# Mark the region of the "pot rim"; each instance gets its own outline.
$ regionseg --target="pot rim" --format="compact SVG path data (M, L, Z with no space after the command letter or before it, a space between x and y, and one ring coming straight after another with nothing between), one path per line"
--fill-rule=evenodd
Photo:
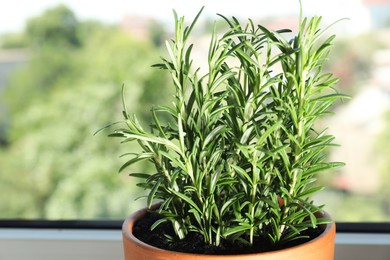
M185 256L192 255L203 255L211 257L216 259L220 258L227 259L230 257L248 256L248 255L252 256L257 255L265 256L275 254L276 252L280 253L284 252L285 253L300 250L300 248L316 244L321 239L326 236L333 236L335 233L336 225L334 221L329 214L325 210L323 213L319 213L321 217L325 217L331 220L333 222L329 224L324 224L318 225L324 229L320 235L313 239L304 243L290 247L278 250L272 251L253 253L234 254L228 255L222 255L200 254L184 252L172 251L164 249L159 248L148 244L140 240L133 235L132 231L135 221L143 217L149 209L145 207L135 212L126 218L122 226L122 234L124 239L127 239L132 241L140 247L148 250L152 250L156 252L167 253L173 253L179 256L181 255ZM153 205L151 209L158 207L158 203L157 205Z

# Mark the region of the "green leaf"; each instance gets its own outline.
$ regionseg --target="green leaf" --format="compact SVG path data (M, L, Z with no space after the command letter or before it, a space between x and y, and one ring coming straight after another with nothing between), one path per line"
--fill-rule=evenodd
M154 222L150 229L152 231L156 228L161 224L165 222L169 221L169 218L165 217L163 218L162 218Z
M202 213L202 212L198 206L192 199L185 195L179 192L172 189L168 190L171 192L176 196L180 198L186 202L191 205L191 207L198 211L201 215Z
M155 198L155 194L156 194L162 182L162 180L160 177L155 184L153 186L147 198L147 207L150 208L151 208L151 207L153 203Z
M222 234L224 237L228 237L237 233L241 233L250 229L251 227L251 226L244 223L242 225L231 227L225 228L223 229Z
M318 172L323 171L324 171L335 168L344 166L345 164L346 163L338 162L333 162L331 163L324 163L318 164L311 166L308 170L304 171L304 174L307 175L311 175Z
M319 187L314 187L302 192L297 195L299 197L305 197L309 195L313 195L312 194L320 191L324 189L324 187L322 186L317 186Z
M128 161L120 167L119 172L121 172L126 168L135 163L143 160L147 160L153 158L154 154L152 153L142 153L140 154L134 158Z
M326 101L330 100L332 101L338 99L350 99L350 96L343 94L337 93L333 93L335 94L330 94L321 96L310 100L310 102Z
M220 216L223 216L233 203L237 201L238 199L238 197L236 196L232 198L227 201L222 205L220 214L222 215Z
M267 128L267 130L261 135L260 136L257 142L258 145L262 145L269 136L277 129L281 126L282 122L282 120L279 120L274 123L274 124Z
M204 9L204 5L197 14L190 26L189 28L188 26L188 30L187 28L184 33L185 39L188 38L188 37L193 29L196 23Z
M191 53L193 46L193 44L191 44L188 48L186 52L185 58L185 62L188 66L189 65L191 64L191 60L190 59Z
M108 128L110 128L110 127L118 124L122 124L125 122L123 121L120 121L116 122L110 123L102 127L96 131L95 131L93 135L94 135L94 136Z
M213 82L211 84L210 89L210 93L212 93L223 83L225 82L230 78L232 77L237 73L229 71L231 72L226 72L223 74Z
M172 142L166 139L149 135L143 134L125 134L125 137L131 140L134 139L136 139L142 141L158 144L161 144L166 145L166 146L179 154L184 157L184 155L179 147Z
M231 164L230 166L242 177L244 177L247 181L249 183L252 185L253 185L253 182L251 177L245 170L240 167L236 165Z
M183 171L187 171L187 169L184 163L177 158L173 155L168 153L161 150L162 151L159 151L160 154L172 162L172 166L176 166L181 168Z
M162 137L166 139L167 138L165 133L162 128L158 118L156 114L156 112L155 108L152 108L152 113L153 119L155 123L158 130Z
M254 128L254 126L250 126L244 133L241 138L240 143L242 144L246 144L250 136L251 135Z
M129 176L143 179L148 179L150 176L150 174L142 173L130 173Z
M201 215L196 209L192 208L187 211L192 214L193 214L194 217L197 223L200 224L203 222L203 217Z
M217 184L218 181L221 175L221 173L223 165L218 165L214 172L212 174L211 179L209 183L209 194L213 194L216 188Z
M221 135L225 132L227 131L227 127L224 125L220 125L215 128L208 134L203 143L203 149L205 149L205 148L211 141L215 140L216 136L220 136Z
M330 224L334 222L330 219L326 218L317 218L317 225Z

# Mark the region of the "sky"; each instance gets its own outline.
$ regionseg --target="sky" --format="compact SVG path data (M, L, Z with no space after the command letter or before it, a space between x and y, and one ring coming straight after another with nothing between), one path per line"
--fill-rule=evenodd
M217 13L221 13L228 16L233 15L246 18L263 17L274 15L297 14L299 11L299 0L211 0L207 1L201 0L136 0L61 0L13 0L0 2L0 33L21 31L27 18L41 14L46 9L62 3L71 8L79 19L97 19L109 23L119 23L123 16L130 14L145 15L157 18L167 22L172 22L172 9L175 9L179 15L184 15L190 17L194 17L201 7L205 6L204 14L213 16ZM304 14L309 15L315 14L320 15L329 20L336 20L347 17L351 19L353 25L356 29L356 23L361 23L366 20L366 15L359 4L362 0L301 0L303 4Z

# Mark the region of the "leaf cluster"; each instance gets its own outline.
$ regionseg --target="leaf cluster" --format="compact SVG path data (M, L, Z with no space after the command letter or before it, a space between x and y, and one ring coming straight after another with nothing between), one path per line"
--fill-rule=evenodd
M291 37L291 30L272 31L260 25L255 25L251 20L243 27L235 17L229 19L220 15L230 27L221 37L214 31L211 37L208 56L208 73L200 75L200 68L194 68L191 56L193 44L186 44L201 11L190 26L185 26L183 17L175 15L175 38L166 43L168 58L162 58L162 63L154 66L168 71L175 89L175 98L172 106L159 107L152 110L153 120L150 131L145 130L134 115L129 114L123 101L125 126L114 131L111 136L123 138L123 143L136 142L142 148L141 152L128 154L132 157L121 167L121 171L134 163L145 160L152 162L155 166L155 173L131 173L132 176L141 178L139 185L150 191L147 200L149 208L156 201L162 201L158 211L162 217L153 227L165 221L171 222L178 237L182 239L190 232L196 232L202 235L206 243L218 246L223 239L244 240L252 244L255 238L265 239L272 243L282 243L300 238L302 231L328 221L315 216L321 209L311 201L309 196L323 188L314 184L318 172L343 165L342 163L325 161L324 150L332 144L334 137L326 133L325 129L319 132L313 129L317 119L329 113L329 109L335 100L345 97L334 89L337 79L330 73L322 73L323 65L327 58L334 36L324 38L326 30L318 28L322 18L300 19L298 35ZM160 115L169 115L172 123L161 123Z

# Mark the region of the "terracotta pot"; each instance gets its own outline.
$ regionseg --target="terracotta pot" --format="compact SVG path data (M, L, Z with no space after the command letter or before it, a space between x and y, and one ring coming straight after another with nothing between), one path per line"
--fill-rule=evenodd
M320 236L310 241L300 245L289 248L276 251L261 253L234 255L208 255L184 253L170 251L157 248L149 245L137 239L132 233L133 226L136 220L142 218L146 213L146 208L138 211L125 220L122 230L125 260L169 260L173 259L182 260L218 260L216 259L225 260L289 260L293 259L306 260L334 260L335 224L323 225L324 231ZM329 215L325 214L325 216L329 218Z

